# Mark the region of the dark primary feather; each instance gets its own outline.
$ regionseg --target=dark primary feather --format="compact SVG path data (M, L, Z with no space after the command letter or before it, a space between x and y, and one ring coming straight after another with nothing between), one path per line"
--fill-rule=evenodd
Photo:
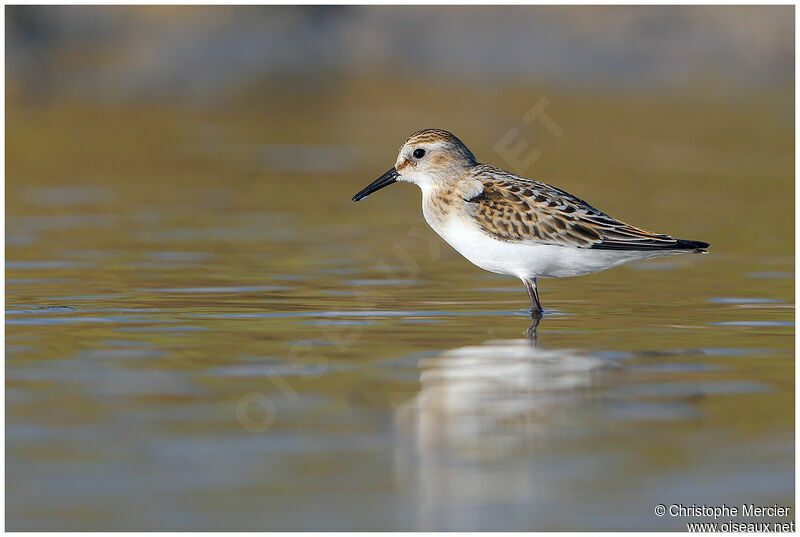
M619 244L611 242L602 242L591 247L595 249L620 250L690 250L699 252L703 252L711 246L708 242L682 239L674 239L675 244L671 245L655 244L638 243L634 245L626 244Z
M672 238L668 235L655 233L626 224L600 211L584 201L562 190L547 184L514 175L504 170L480 163L471 170L471 178L480 181L484 190L468 200L470 213L481 228L499 240L610 250L679 250L702 251L710 245L704 242Z

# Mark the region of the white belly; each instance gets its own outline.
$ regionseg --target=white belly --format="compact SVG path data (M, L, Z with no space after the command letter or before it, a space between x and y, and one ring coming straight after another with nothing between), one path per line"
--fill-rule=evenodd
M524 244L497 240L482 231L468 220L464 219L449 219L436 225L428 221L429 225L449 244L468 260L482 269L495 273L515 276L522 279L528 279L536 277L565 277L582 275L600 271L629 262L667 255L674 252L644 251L593 250L563 246Z

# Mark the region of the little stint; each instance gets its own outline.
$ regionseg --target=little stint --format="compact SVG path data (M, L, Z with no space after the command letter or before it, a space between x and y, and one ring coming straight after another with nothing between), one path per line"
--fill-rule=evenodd
M485 270L521 279L529 295L532 317L539 319L543 311L537 292L537 278L578 276L604 270L629 262L682 253L704 253L710 245L705 242L673 238L626 224L602 212L580 199L560 189L541 182L521 177L499 168L477 162L471 151L451 133L437 129L424 129L413 134L402 144L395 166L354 196L352 201L359 201L376 191L398 181L414 183L421 188L423 216L434 231L472 263Z

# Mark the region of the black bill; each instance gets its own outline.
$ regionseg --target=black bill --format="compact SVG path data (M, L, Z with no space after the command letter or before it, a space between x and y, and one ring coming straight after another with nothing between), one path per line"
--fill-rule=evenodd
M355 203L362 200L372 193L396 182L398 175L399 175L395 168L393 167L358 193L352 198Z

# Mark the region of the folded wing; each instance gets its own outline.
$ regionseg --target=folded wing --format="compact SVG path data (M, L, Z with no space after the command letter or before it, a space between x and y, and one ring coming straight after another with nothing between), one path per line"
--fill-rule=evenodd
M473 177L484 185L482 192L468 200L468 211L482 229L499 240L598 249L621 250L696 250L701 251L710 245L705 242L675 239L668 235L655 233L623 223L598 210L582 200L550 185L516 176L500 169L480 164L473 169Z

